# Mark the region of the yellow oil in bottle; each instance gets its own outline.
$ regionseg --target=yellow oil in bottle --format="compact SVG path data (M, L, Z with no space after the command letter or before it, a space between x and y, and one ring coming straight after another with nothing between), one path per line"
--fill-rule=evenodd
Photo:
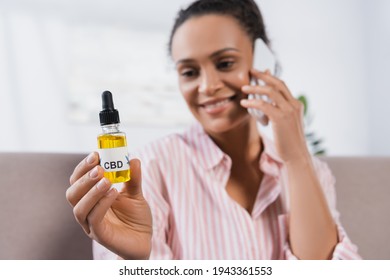
M121 133L116 133L114 134L102 134L98 136L98 148L101 149L110 149L123 147L127 147L126 137L125 134ZM103 176L110 180L111 183L119 183L129 181L131 177L130 171L129 167L127 170L108 172L106 171Z

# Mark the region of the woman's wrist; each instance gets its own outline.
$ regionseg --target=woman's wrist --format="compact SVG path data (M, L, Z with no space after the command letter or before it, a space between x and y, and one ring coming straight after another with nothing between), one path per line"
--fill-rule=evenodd
M298 166L307 167L311 165L312 163L312 157L308 150L306 150L295 156L288 159L284 160L286 167L294 167Z

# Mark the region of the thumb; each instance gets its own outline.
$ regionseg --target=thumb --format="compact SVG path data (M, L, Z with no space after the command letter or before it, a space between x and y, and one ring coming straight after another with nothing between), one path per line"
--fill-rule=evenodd
M135 197L141 195L142 197L142 178L141 167L141 163L139 159L133 159L131 160L130 161L130 172L131 179L128 181L124 183L123 187L121 192L127 194L131 197Z

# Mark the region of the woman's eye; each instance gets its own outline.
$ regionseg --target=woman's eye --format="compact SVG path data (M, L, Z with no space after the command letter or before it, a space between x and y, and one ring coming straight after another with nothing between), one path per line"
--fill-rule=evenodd
M222 61L217 64L217 68L223 70L227 70L231 68L234 64L234 62L232 61Z
M190 69L192 70L187 70L181 71L180 75L186 77L191 78L189 77L194 77L196 74L197 73L196 70Z

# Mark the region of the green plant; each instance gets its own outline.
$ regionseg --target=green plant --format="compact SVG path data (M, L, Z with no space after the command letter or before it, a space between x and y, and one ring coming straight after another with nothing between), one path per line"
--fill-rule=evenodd
M309 105L307 97L303 94L300 94L297 99L303 104L304 108L304 120L305 138L311 153L316 156L321 155L325 155L327 151L323 147L323 141L322 139L317 137L315 133L310 129L310 126L313 120L313 116L310 114L309 109Z

